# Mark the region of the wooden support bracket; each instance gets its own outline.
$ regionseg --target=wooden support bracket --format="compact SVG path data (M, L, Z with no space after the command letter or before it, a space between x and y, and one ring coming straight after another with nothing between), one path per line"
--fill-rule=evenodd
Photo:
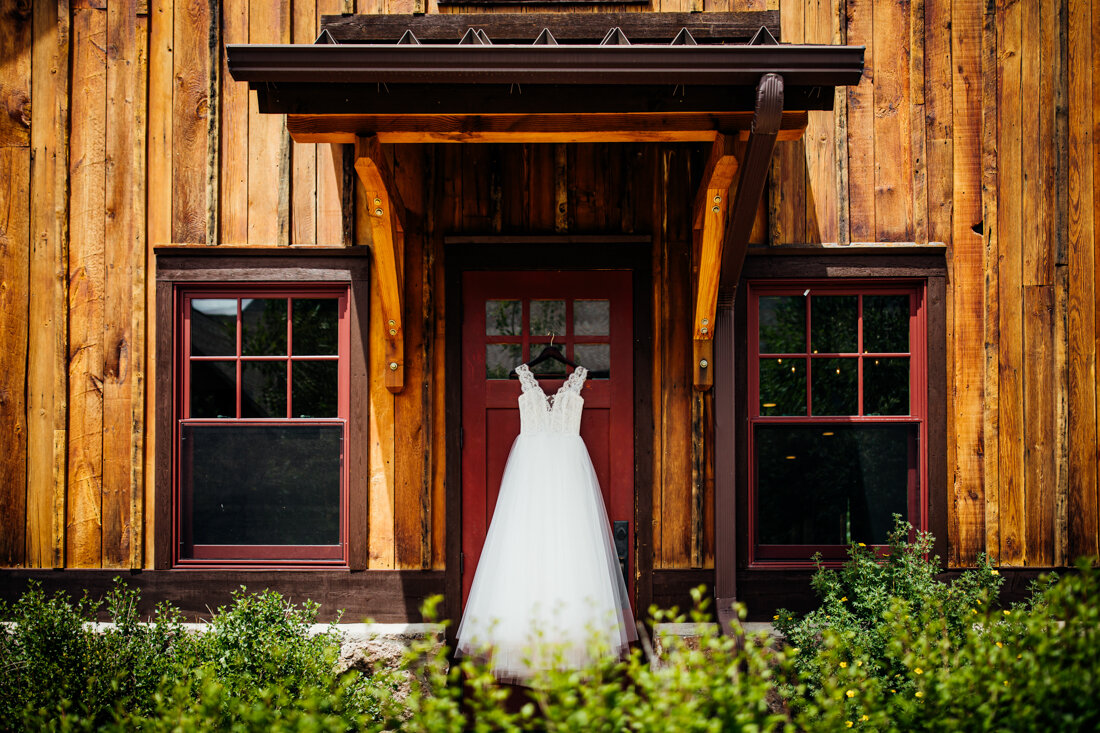
M376 136L357 137L355 151L355 168L365 188L372 239L372 250L374 269L376 273L385 342L384 380L386 388L393 393L401 392L404 386L404 343L402 269L404 228L404 209L394 184L394 178Z
M739 156L735 156L735 140L723 135L717 136L708 160L693 212L693 226L702 233L693 325L694 351L694 388L707 391L714 384L712 343L719 286L736 287L744 261L755 215L763 190L782 119L784 84L781 76L769 73L762 77L757 87L756 103L751 130ZM736 187L731 205L731 186L736 178Z

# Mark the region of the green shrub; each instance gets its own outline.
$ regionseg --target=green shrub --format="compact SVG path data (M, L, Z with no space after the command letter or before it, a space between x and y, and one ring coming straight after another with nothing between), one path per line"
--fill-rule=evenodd
M914 532L915 541L909 541L912 528L897 515L884 554L860 544L849 547L849 558L840 569L828 569L815 557L818 567L811 584L822 600L818 608L803 616L779 608L773 623L797 650L794 667L810 690L818 689L824 681L850 667L883 682L899 679L906 669L889 650L899 627L908 622L916 632L930 615L944 619L947 643L957 645L963 638L976 609L987 608L996 597L1003 580L982 556L976 569L964 571L951 585L935 579L940 569L938 557L930 555L933 539L929 533ZM838 637L830 648L826 645L826 629Z

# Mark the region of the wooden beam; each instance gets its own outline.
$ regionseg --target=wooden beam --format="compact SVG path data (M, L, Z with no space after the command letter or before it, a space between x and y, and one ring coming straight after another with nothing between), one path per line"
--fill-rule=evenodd
M547 143L582 142L707 142L715 140L719 132L744 140L748 138L753 116L752 112L726 113L606 113L578 114L412 115L294 114L287 116L287 129L296 143L318 143L354 144L359 137L376 136L380 144L417 143ZM782 113L779 131L779 140L798 140L802 135L809 118L806 111L787 111Z
M745 145L745 151L740 168L736 193L722 246L720 286L735 288L739 280L758 204L765 185L770 162L776 143L781 122L784 93L783 77L770 73L763 76L757 88L757 103L751 132Z
M386 347L384 359L385 381L386 388L393 393L401 392L404 386L404 338L401 266L404 230L404 209L397 191L392 173L376 136L355 138L355 168L366 190L366 201L372 237L372 252L379 291L382 320Z

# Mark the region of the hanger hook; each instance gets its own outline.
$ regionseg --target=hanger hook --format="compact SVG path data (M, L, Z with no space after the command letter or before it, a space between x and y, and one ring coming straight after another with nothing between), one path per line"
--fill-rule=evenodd
M553 343L556 336L555 332L551 331L548 331L546 335L550 336L550 340L549 347L553 347Z

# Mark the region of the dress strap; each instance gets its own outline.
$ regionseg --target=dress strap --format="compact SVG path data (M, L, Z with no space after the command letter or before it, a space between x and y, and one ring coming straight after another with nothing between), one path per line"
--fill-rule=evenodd
M579 393L582 388L587 376L588 370L582 366L577 366L567 379L564 385L564 390Z
M531 372L527 364L521 364L514 369L519 378L523 392L536 391L542 391L540 386L536 378Z

